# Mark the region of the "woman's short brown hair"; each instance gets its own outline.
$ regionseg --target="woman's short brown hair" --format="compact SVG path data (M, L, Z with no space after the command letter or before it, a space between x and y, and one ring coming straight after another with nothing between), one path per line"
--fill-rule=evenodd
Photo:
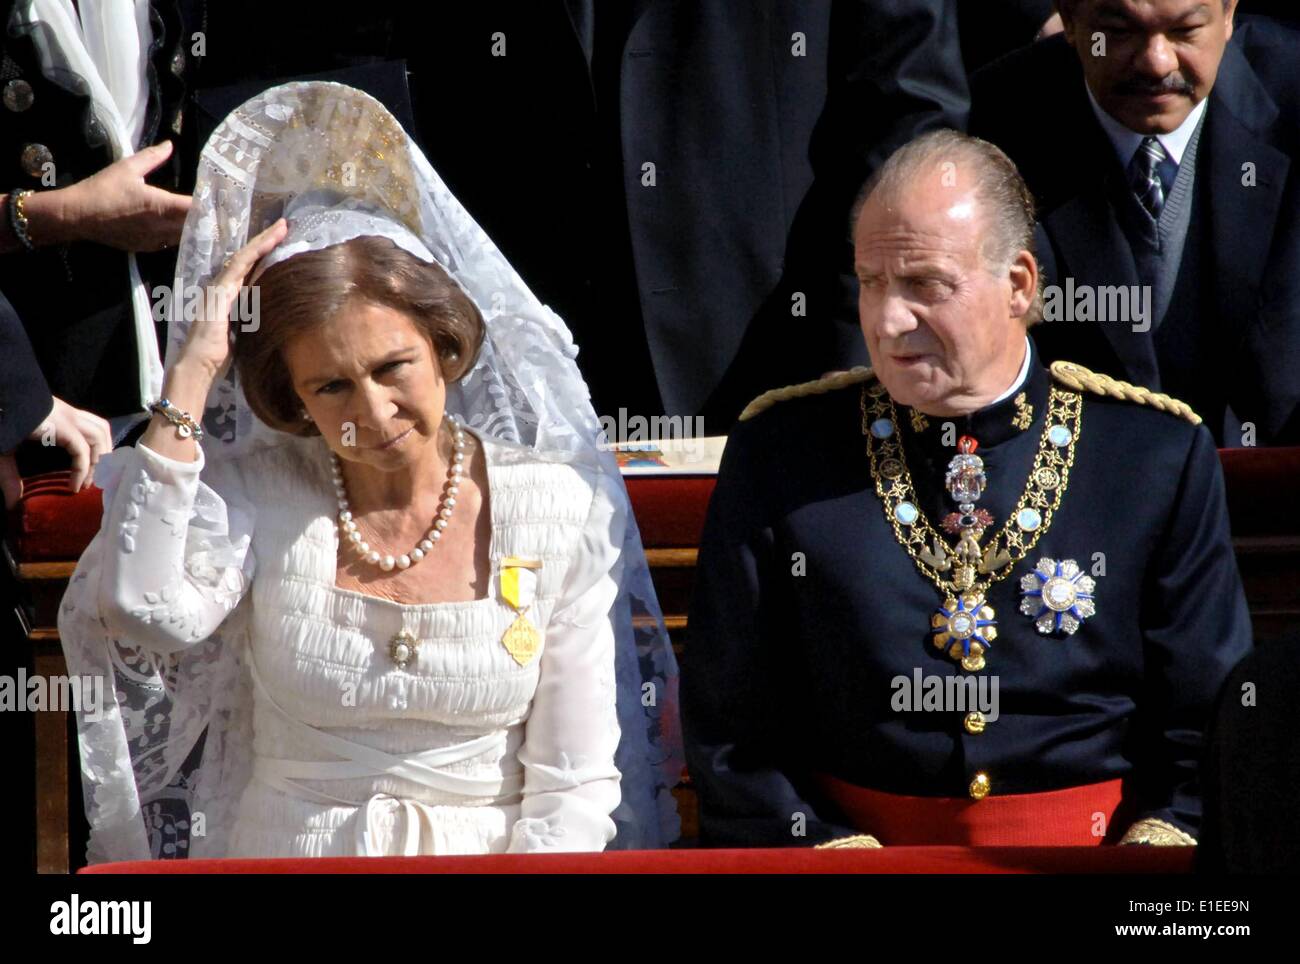
M302 406L281 351L289 341L332 318L349 303L357 300L396 310L409 316L431 342L445 381L458 381L472 366L484 337L484 322L476 305L436 263L426 263L383 237L362 236L340 244L294 256L269 268L257 280L259 294L257 328L241 332L235 323L234 357L240 382L252 411L266 424L280 431L303 436L320 434L315 425L302 419Z

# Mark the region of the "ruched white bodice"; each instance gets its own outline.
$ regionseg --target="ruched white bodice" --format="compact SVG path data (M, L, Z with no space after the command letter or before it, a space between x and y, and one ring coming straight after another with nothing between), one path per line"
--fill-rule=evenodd
M601 849L614 833L608 815L618 802L613 634L609 621L624 520L595 474L567 464L544 462L509 444L486 439L492 574L488 596L474 601L407 605L334 586L338 541L326 446L319 438L299 440L203 471L139 447L138 468L144 479L124 501L137 503L132 550L120 553L105 583L114 619L133 621L132 636L160 632L159 649L174 650L208 634L235 605L249 606L248 654L253 688L253 767L231 832L231 856L301 856ZM501 595L500 570L519 559L540 563L529 619L543 634L541 653L521 666L501 642L518 613ZM201 483L226 508L227 532L178 545L168 525ZM416 637L416 655L403 668L390 654L390 641L402 629ZM184 586L147 595L171 564L183 568Z

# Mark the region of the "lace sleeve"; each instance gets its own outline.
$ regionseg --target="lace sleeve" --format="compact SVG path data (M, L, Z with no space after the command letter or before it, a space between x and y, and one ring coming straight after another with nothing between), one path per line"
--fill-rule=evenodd
M204 473L205 460L201 448L198 460L186 463L161 456L139 443L125 459L115 492L105 494L104 557L100 588L100 607L109 629L161 654L187 649L212 634L243 597L252 580L256 565L250 544L256 513L244 495L237 465L222 462L219 472Z
M621 736L616 714L615 639L611 611L618 594L626 513L625 504L606 476L598 476L590 514L577 545L563 591L546 631L540 677L519 756L526 773L520 820L514 825L509 852L601 851L615 837L615 825L610 815L620 801L620 774L613 761Z

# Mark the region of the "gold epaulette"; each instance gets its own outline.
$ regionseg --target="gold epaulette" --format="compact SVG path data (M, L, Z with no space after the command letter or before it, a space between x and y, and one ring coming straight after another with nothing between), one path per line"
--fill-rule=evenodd
M834 372L815 380L783 387L767 391L749 403L738 418L742 421L748 420L771 407L778 402L805 396L822 394L865 381L873 376L873 369L865 366L859 366L845 371Z
M1185 403L1172 397L1095 372L1075 363L1064 361L1056 361L1051 364L1050 371L1054 379L1074 391L1086 391L1147 406L1185 419L1195 425L1201 424L1202 419Z
M860 834L830 840L819 844L814 845L814 849L882 849L883 845L872 835L864 835Z
M1197 846L1197 840L1189 834L1168 822L1155 818L1145 818L1137 821L1131 826L1120 841L1120 845L1190 846Z

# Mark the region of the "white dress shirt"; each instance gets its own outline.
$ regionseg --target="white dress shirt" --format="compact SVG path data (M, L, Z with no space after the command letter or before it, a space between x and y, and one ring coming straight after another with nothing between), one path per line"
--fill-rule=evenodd
M1110 115L1099 105L1090 88L1085 84L1091 106L1097 119L1113 146L1123 169L1127 171L1131 162L1147 135L1132 131ZM1193 109L1181 125L1170 133L1154 135L1176 167L1180 165L1187 146L1207 106L1207 100L1202 100ZM1165 183L1166 192L1172 183Z
M1019 373L1009 388L992 401L990 405L996 404L1009 397L1021 387L1027 379L1029 372L1031 352L1028 334L1025 338L1025 355Z

